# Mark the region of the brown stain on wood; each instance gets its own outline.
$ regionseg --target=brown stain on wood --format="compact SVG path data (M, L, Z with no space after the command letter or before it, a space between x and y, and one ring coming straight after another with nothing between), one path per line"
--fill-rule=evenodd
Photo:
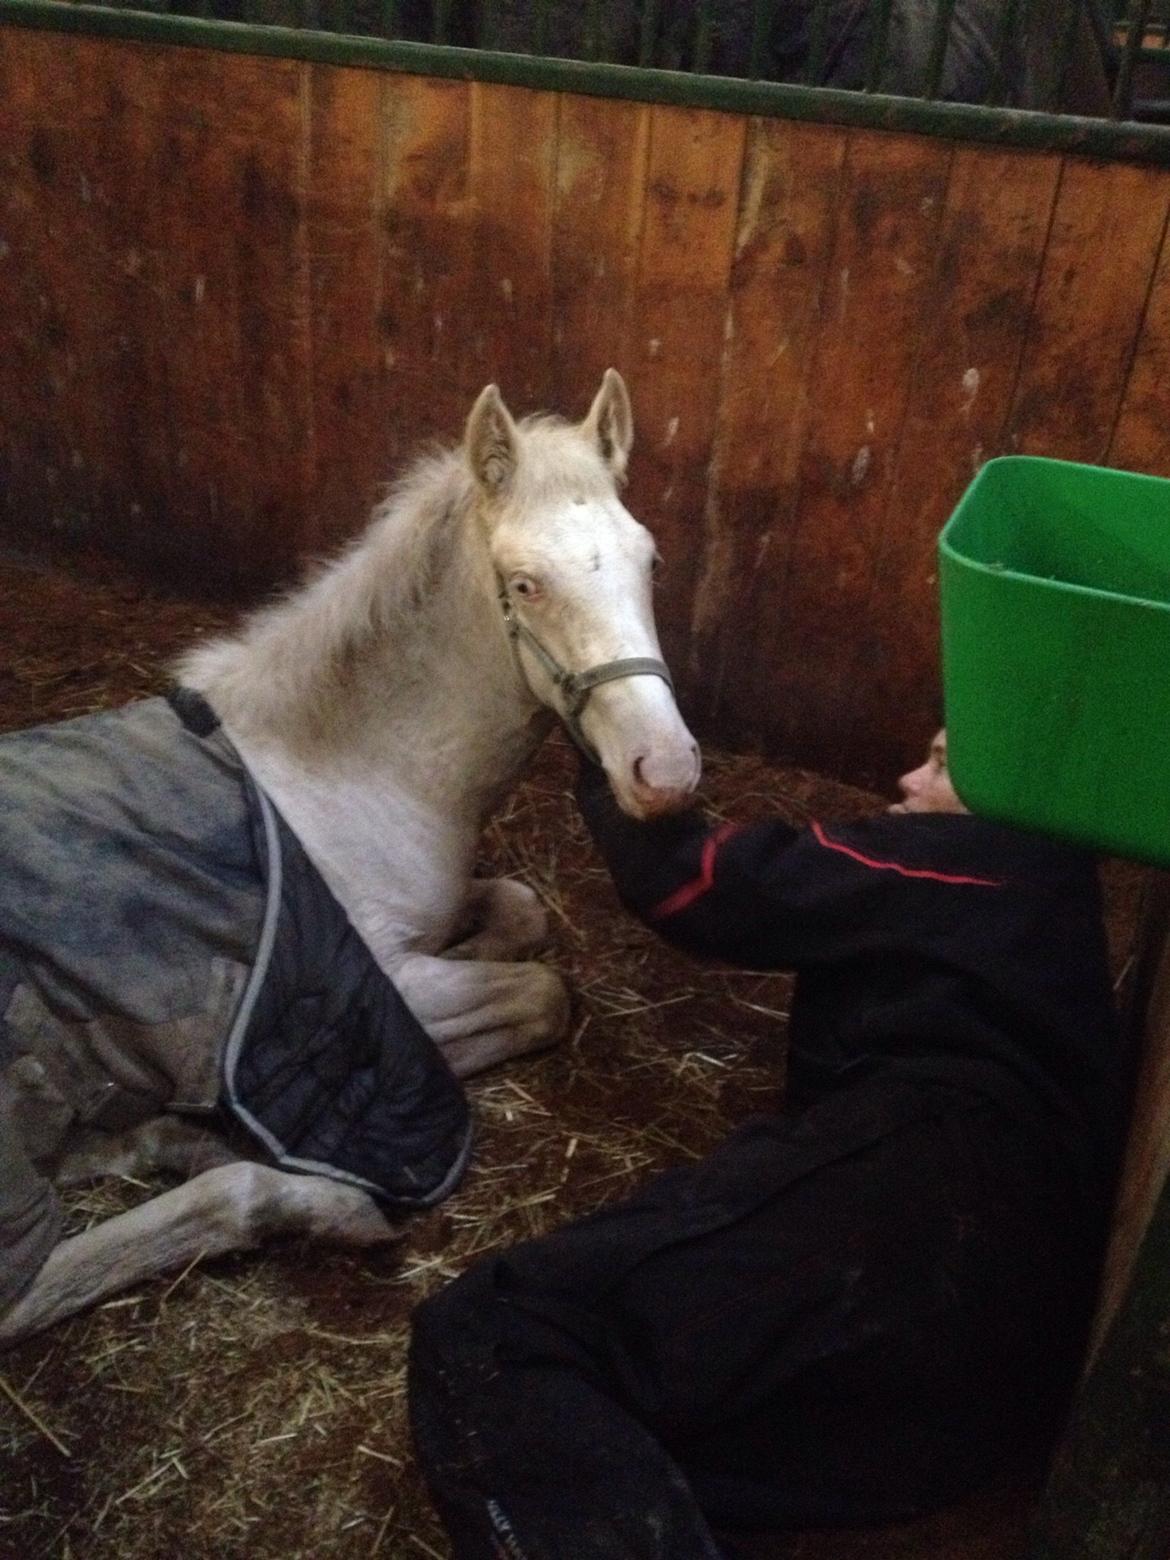
M686 706L697 693L701 672L688 653L692 602L701 572L704 502L722 382L722 367L739 189L746 139L746 121L730 116L660 106L652 109L645 175L645 198L637 262L638 291L629 360L629 379L639 430L638 454L631 471L630 503L655 531L665 564L658 604L660 637Z
M882 546L887 498L914 376L928 326L926 304L930 295L951 151L944 144L855 132L849 136L834 239L810 369L808 422L798 469L797 522L770 672L773 695L773 739L829 769L841 762L840 725L854 698L854 635L858 613L870 596L875 565Z
M456 329L469 329L462 344L473 372L475 391L488 382L498 382L507 401L519 412L547 408L551 394L553 329L551 259L558 99L555 94L508 86L475 84L471 86L471 132L469 183L474 207L476 279Z
M208 573L234 586L285 576L296 567L314 480L307 276L305 67L287 61L234 58L226 79L213 80L201 55L178 51L153 51L164 67L156 109L149 122L146 184L157 192L152 225L135 227L151 259L158 293L152 322L164 358L165 420L158 431L170 456L157 547L187 579Z
M1121 406L1107 455L1107 464L1170 478L1170 297L1170 247L1164 233L1160 253Z
M881 699L892 727L903 710L915 713L902 727L903 757L892 773L915 761L935 726L941 693L939 667L940 626L937 605L937 536L967 484L984 461L1003 452L1003 408L1009 403L1019 376L1029 316L1060 173L1059 158L967 147L957 149L950 173L933 283L922 305L923 323L906 412L895 452L868 593L853 619L853 656L838 751L879 785L890 783L889 752L892 734L874 720L871 668L881 665Z
M638 254L643 216L651 111L647 106L568 96L560 100L555 193L552 223L553 405L567 414L579 415L586 410L606 368L613 366L632 380L638 300ZM636 449L649 432L635 404Z
M34 542L61 533L83 531L92 521L91 495L86 474L79 463L88 455L97 414L90 377L79 397L76 392L80 369L76 338L87 326L83 300L73 292L66 269L70 215L81 198L71 122L77 100L77 42L32 34L28 48L12 48L12 35L0 31L0 238L5 246L0 271L0 317L4 322L4 349L0 379L0 448L3 452L1 500L8 530L30 527Z
M517 413L545 405L580 417L606 366L619 366L633 391L637 435L627 502L656 531L668 564L658 596L662 638L700 733L869 782L887 779L934 718L938 668L934 540L979 459L1014 448L1170 473L1164 386L1170 359L1170 172L1032 153L273 59L0 28L0 306L9 329L0 374L0 510L6 538L30 548L73 534L209 585L274 579L357 529L382 484L429 438L457 438L475 393L495 379Z
M1022 374L1008 422L1007 443L1014 450L1094 463L1104 462L1123 396L1165 227L1170 184L1163 170L1116 164L1098 164L1067 159L1028 331Z
M359 527L392 469L388 440L394 415L387 398L389 367L380 335L383 280L381 210L383 94L390 82L376 73L340 72L315 65L310 72L310 129L307 209L312 398L317 471L303 544L323 551L345 540Z
M476 271L475 214L469 174L470 88L464 83L394 75L386 79L381 132L378 347L384 365L386 390L383 409L389 477L420 440L456 437L466 416L480 369L468 362L466 302L473 294Z
M750 741L764 741L772 717L772 674L794 544L798 466L810 414L811 366L832 254L847 137L840 130L757 119L750 128L730 287L730 314L711 483L707 501L704 569L692 622L692 638L700 672L701 712Z
M245 575L258 565L240 546L241 530L252 527L254 482L248 443L255 416L243 392L242 369L243 347L239 278L231 237L235 151L202 110L199 82L184 57L167 62L167 97L173 108L156 124L154 169L162 191L184 191L181 202L170 196L160 204L157 233L159 270L166 299L168 343L168 430L173 459L168 498L170 531L194 553L201 548L214 558L225 553ZM288 558L282 548L275 561L278 569Z
M73 140L70 173L56 200L56 210L67 224L59 285L61 308L76 310L74 397L89 408L81 471L90 490L91 513L113 540L152 559L163 557L171 548L169 489L174 457L169 389L169 323L160 263L165 250L159 232L166 196L154 168L154 140L164 94L165 61L151 51L136 52L125 80L112 56L80 39L76 59L78 100L94 115L84 134Z

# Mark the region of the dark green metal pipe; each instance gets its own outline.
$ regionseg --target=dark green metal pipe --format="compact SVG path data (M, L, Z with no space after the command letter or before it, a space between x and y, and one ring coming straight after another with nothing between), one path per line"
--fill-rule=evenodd
M937 97L942 78L946 53L950 38L951 24L956 0L938 0L938 4L932 37L925 82L923 86L923 95L926 100L932 100Z
M1112 110L1115 117L1122 117L1131 110L1133 74L1139 51L1143 45L1146 26L1150 10L1150 0L1131 0L1127 17L1126 39L1119 66L1113 97Z
M764 60L770 22L772 18L773 0L755 0L754 7L749 62L749 74L752 79L758 79L763 73Z
M252 26L40 0L0 0L0 24L424 75L498 83L649 103L661 103L843 126L925 134L938 137L1170 166L1170 126L1148 125L898 97L605 64L543 58L273 27Z
M493 49L497 48L499 43L498 32L498 0L479 0L477 12L479 31L476 41L484 48Z
M1007 82L1006 55L1017 33L1019 0L1002 0L1002 4L993 47L995 61L985 102L989 106L997 106L1005 102Z
M1084 11L1084 0L1072 0L1059 46L1056 77L1056 99L1057 103L1063 100L1066 84L1076 50L1080 25Z
M709 69L711 53L713 18L713 0L700 0L695 33L692 70L700 75Z
M655 57L658 24L659 0L643 0L641 19L639 54L639 67L644 68L650 67Z
M829 47L829 18L830 0L815 0L810 22L809 49L804 81L811 86L820 86L825 76Z
M887 52L886 46L892 10L893 0L869 0L868 10L873 13L865 79L865 91L872 93L879 89Z

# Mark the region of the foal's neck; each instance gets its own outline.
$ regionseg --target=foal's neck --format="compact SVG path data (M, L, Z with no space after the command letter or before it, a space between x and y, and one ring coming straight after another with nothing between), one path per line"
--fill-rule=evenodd
M207 695L248 763L345 903L356 893L384 893L388 874L401 878L404 852L421 866L408 898L428 897L427 922L440 923L471 870L480 827L548 731L547 717L517 673L500 613L492 567L461 469L437 460L411 486L390 500L350 552L290 599L253 617L238 635L195 651L180 667L180 676Z
M364 537L341 559L285 602L254 616L237 636L190 655L182 673L205 692L233 732L248 746L284 752L307 771L406 787L431 797L450 814L472 810L478 820L522 767L547 728L514 664L497 602L493 570L472 507L469 483L454 460L432 462L425 494L406 489L383 506Z

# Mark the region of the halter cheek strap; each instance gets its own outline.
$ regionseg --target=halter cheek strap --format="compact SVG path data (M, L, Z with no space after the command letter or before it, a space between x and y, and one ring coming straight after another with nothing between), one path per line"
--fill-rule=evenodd
M646 657L628 657L605 662L581 672L573 672L563 667L520 619L501 579L498 583L498 595L508 636L518 668L524 674L519 659L519 644L522 640L559 692L562 700L561 718L574 741L585 755L596 763L597 755L581 728L580 717L594 688L609 681L642 675L652 675L661 678L674 693L673 681L665 663L658 659Z

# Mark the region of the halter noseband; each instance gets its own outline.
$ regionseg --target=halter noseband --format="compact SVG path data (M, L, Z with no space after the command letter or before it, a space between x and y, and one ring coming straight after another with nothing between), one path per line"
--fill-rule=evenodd
M580 717L594 688L608 681L642 675L654 675L665 681L673 694L674 686L669 670L662 660L645 657L622 658L599 664L582 672L572 672L563 667L519 618L501 577L498 581L498 597L502 610L507 633L518 668L524 674L519 658L518 642L522 640L535 657L561 695L562 701L561 717L571 737L584 754L596 763L598 756L581 728Z

